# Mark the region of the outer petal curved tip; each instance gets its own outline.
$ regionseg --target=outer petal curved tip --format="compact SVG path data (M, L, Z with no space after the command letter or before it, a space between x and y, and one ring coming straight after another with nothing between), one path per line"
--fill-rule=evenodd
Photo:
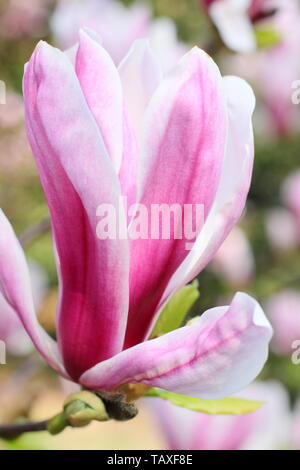
M141 383L196 397L211 399L225 397L241 390L257 376L266 361L268 353L268 345L272 335L272 329L259 304L251 297L242 293L237 293L229 307L219 307L208 310L193 324L174 331L159 338L145 342L122 352L113 358L97 365L83 374L80 379L81 384L89 388L114 388L124 383Z
M3 294L6 300L15 311L22 322L24 327L38 351L54 369L62 375L68 377L62 364L57 345L43 329L39 324L35 313L28 268L23 251L16 237L10 224L0 208L0 290Z
M154 92L162 78L162 73L159 65L147 39L139 39L134 41L129 51L120 64L118 68L122 84L123 93L128 111L130 121L137 139L140 141L143 125L145 111Z
M79 36L79 45L76 58L76 71L80 84L88 105L98 125L108 151L117 171L119 170L121 164L122 148L122 111L123 113L121 83L117 70L110 56L100 44L98 36L91 31L81 29Z
M227 102L229 113L230 114L233 112L238 113L235 110L247 117L252 115L254 111L256 103L256 99L252 88L247 81L239 77L232 75L228 75L223 77L223 82L227 98ZM233 115L232 118L236 115Z

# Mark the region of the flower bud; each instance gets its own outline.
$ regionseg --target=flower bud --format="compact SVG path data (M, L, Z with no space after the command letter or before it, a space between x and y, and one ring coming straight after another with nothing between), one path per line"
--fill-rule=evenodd
M80 391L82 392L75 393L69 396L66 400L64 404L64 413L67 420L69 424L73 427L80 427L88 425L92 420L105 421L109 419L104 405L101 399L92 393L88 391Z
M51 419L50 419L47 425L47 429L50 434L52 435L56 435L60 433L67 427L69 423L68 423L64 414L65 413L60 413L56 415Z

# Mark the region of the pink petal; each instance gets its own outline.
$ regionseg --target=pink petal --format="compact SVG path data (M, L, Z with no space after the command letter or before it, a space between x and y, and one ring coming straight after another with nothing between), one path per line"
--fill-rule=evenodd
M141 39L135 41L127 54L119 66L119 72L121 79L123 92L129 114L129 118L134 130L136 136L140 138L142 131L145 111L152 96L155 90L159 84L162 78L162 73L156 59L151 50L149 43L146 39Z
M156 339L150 340L122 352L115 357L101 363L84 373L79 382L89 388L100 388L111 389L125 383L141 383L192 396L211 399L225 397L240 390L255 378L265 363L268 353L268 346L272 333L272 329L258 303L246 294L237 293L229 307L218 307L207 311L196 321L192 325L181 328Z
M110 159L106 152L97 124L86 103L73 67L64 54L45 43L40 43L26 69L24 84L27 129L30 142L35 156L43 187L51 213L55 241L60 263L61 293L58 320L58 341L67 370L74 380L85 370L101 360L106 359L120 351L122 347L127 314L128 296L128 246L126 240L99 240L96 235L98 219L96 215L97 207L102 203L107 203L117 207L120 194L120 187Z
M16 237L10 224L1 209L0 212L0 290L9 304L16 313L22 322L25 329L39 352L52 367L59 373L68 377L61 362L60 355L56 344L38 323L35 312L30 282L29 272L24 253Z
M136 189L138 157L138 147L140 143L141 131L143 124L145 110L153 94L161 79L161 72L154 56L151 51L147 40L136 40L119 66L119 72L122 85L125 112L124 114L123 158L119 177L123 196L127 196L127 203L128 207L137 202L136 199Z
M121 83L118 72L112 60L108 54L98 42L86 31L81 30L79 45L76 58L76 72L88 105L98 125L108 152L114 163L116 169L118 172L121 164L122 152L123 114Z
M244 209L251 181L254 155L253 134L251 119L255 104L255 98L252 90L246 82L236 77L225 77L224 82L228 102L229 128L226 153L218 189L216 196L208 217L191 252L174 274L163 295L157 313L179 288L192 280L209 263L240 217Z
M200 204L204 206L205 216L209 213L217 188L224 155L227 126L227 114L221 77L218 69L210 57L199 49L195 48L179 62L177 67L161 84L150 101L145 118L145 129L142 146L142 154L138 176L138 201L147 207L149 215L154 204L179 204L182 210L184 204ZM170 239L156 239L151 238L134 240L131 244L130 309L126 340L126 347L134 345L144 339L162 294L172 275L187 255L185 239L175 239L172 233Z
M138 154L137 140L128 117L128 113L126 109L126 103L124 103L123 137L123 154L121 166L119 174L119 180L120 182L122 195L127 199L127 209L131 206L136 203L136 194L137 190L136 185L137 172ZM128 216L128 224L132 217Z

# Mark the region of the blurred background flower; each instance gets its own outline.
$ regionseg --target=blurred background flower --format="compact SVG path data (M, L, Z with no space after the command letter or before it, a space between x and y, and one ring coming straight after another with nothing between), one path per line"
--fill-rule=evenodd
M0 35L12 39L17 39L23 37L38 37L42 36L46 33L47 17L49 13L49 9L55 0L30 0L30 2L23 0L1 0L0 21Z
M278 207L269 210L265 218L265 227L267 236L270 243L274 248L276 250L280 250L287 251L292 250L296 248L298 244L298 237L296 225L295 220L291 212L283 208Z
M166 70L175 63L187 50L187 46L178 40L176 26L169 18L163 17L154 19L150 5L140 2L134 3L127 8L116 0L59 0L50 22L55 41L61 49L67 49L79 41L78 32L81 27L87 27L98 33L103 45L108 51L116 64L119 64L128 51L135 40L141 38L148 37L151 45Z
M272 0L264 4L270 3L267 11L274 11L272 15L260 19L255 39L255 51L249 49L247 54L236 54L225 66L227 71L243 76L253 84L260 99L258 109L261 115L259 124L262 129L258 129L262 134L266 132L282 136L299 131L299 109L292 101L292 85L299 75L300 69L298 57L300 38L300 6L298 0ZM265 47L258 47L261 39L261 46L265 43Z
M212 262L211 269L218 275L223 276L228 283L240 287L244 286L251 282L255 272L255 261L250 244L244 231L240 227L235 227L231 232L217 253Z
M276 294L269 299L266 306L266 311L274 328L274 334L271 345L274 351L278 354L290 357L293 351L292 344L300 338L300 292L288 290Z
M254 383L243 391L242 396L267 402L261 408L250 414L238 416L214 416L196 412L176 406L171 403L155 398L148 399L148 404L153 412L163 432L169 449L182 450L247 450L276 449L285 448L290 439L291 425L291 414L289 406L288 394L280 383L272 381Z

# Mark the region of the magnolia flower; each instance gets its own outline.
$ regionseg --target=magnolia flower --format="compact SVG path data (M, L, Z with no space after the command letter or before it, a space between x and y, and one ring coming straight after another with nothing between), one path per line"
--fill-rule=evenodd
M237 73L251 81L255 85L257 93L261 96L263 116L264 121L259 123L258 130L263 129L264 134L270 132L276 135L285 135L299 130L299 108L297 104L299 87L297 83L300 72L299 60L300 26L300 9L298 0L276 0L277 13L272 18L271 27L278 34L278 43L271 47L267 47L246 56L241 55L233 57L225 69ZM265 27L270 29L269 24Z
M159 18L154 20L150 9L145 3L133 3L129 8L114 0L60 0L51 18L50 25L57 43L62 49L72 47L78 40L78 30L82 27L87 27L97 32L101 38L103 45L117 65L124 58L133 42L138 38L149 37L151 44L162 63L167 69L174 65L177 61L187 50L186 46L177 39L176 25L168 18Z
M290 357L294 351L293 346L294 341L300 340L300 295L297 291L287 290L288 291L283 291L271 297L266 304L266 311L274 330L274 335L271 344L273 350L278 354Z
M237 293L230 306L210 309L190 325L148 341L154 324L163 307L177 290L194 278L212 258L243 211L251 177L253 156L253 141L251 119L255 98L249 86L236 77L221 78L218 68L208 55L196 47L182 58L175 69L163 79L146 40L136 42L118 69L107 53L93 37L82 30L74 68L65 54L43 42L38 45L26 68L24 80L25 109L28 134L50 210L60 278L60 298L57 315L57 343L42 330L34 313L26 261L10 225L2 212L0 220L0 280L7 299L17 312L36 347L52 367L64 376L90 389L113 389L125 383L141 383L187 394L209 398L224 396L242 388L257 375L266 360L271 328L258 303L246 294ZM96 236L99 204L118 205L121 194L131 201L137 201L150 211L152 204L203 204L205 221L191 251L186 250L185 240L120 237L101 239ZM119 222L122 234L131 232L132 226L126 227L125 207L121 207Z
M273 25L274 29L278 32L280 39L279 43L272 48L268 48L259 55L257 63L253 64L257 71L257 86L262 98L271 117L274 129L278 135L285 135L299 130L299 111L298 107L292 100L293 89L292 88L294 81L298 79L300 73L299 58L300 28L300 9L298 0L281 0L277 2L279 6L278 13L274 16ZM274 70L276 70L276 74L274 77Z
M217 28L222 39L226 46L236 52L247 53L256 50L256 39L254 29L254 24L259 21L272 16L275 11L276 0L202 0L209 13L210 17Z
M169 402L156 398L147 399L145 405L149 406L159 424L167 443L168 448L172 450L273 450L284 448L289 441L290 435L291 418L288 393L279 382L268 381L266 382L255 382L243 391L242 396L264 402L261 408L251 413L243 415L208 415L178 407Z
M254 258L250 244L244 232L241 228L235 227L231 232L222 245L213 260L211 267L217 274L221 274L230 284L237 285L244 285L251 281L255 267Z

